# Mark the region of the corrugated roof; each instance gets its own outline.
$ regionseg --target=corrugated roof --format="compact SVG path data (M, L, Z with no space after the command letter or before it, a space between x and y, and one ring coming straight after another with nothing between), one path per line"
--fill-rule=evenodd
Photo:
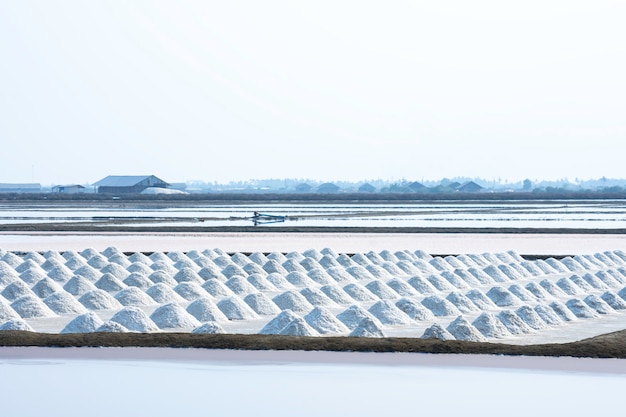
M93 184L94 186L123 187L131 187L135 185L148 178L154 177L151 175L145 175L143 176L108 176L101 180ZM156 179L161 180L155 177Z

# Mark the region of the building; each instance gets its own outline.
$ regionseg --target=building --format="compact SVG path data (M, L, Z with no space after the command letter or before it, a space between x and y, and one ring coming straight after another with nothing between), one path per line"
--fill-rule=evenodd
M108 176L92 185L97 188L97 193L126 194L139 194L147 188L153 187L160 188L167 188L169 184L153 175L147 176Z
M458 187L457 186L457 191L462 192L480 192L484 190L484 188L473 181L468 181L462 185Z
M40 183L0 183L0 193L40 193L42 188Z
M368 183L364 183L366 184L363 184L358 188L358 192L361 193L372 193L376 191L376 188L370 184Z
M332 183L323 183L318 187L317 192L320 193L335 193L339 191L340 189L338 186Z
M76 184L72 184L70 185L59 185L52 187L52 192L56 193L71 194L84 193L85 191L85 187L81 185Z

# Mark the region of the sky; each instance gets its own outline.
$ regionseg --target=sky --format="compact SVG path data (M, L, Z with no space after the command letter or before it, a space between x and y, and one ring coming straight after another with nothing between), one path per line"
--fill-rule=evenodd
M155 175L168 182L200 180L219 183L253 179L296 178L326 181L393 180L429 180L464 177L503 181L614 178L625 178L626 111L626 1L387 1L253 1L219 2L196 1L0 0L0 182L38 182L42 184L91 184L108 175Z

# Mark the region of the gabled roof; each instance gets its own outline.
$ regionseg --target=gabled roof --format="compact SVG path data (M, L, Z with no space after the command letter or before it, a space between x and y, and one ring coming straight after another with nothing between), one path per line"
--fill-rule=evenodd
M152 175L138 176L116 176L108 176L101 180L93 184L94 186L119 187L131 187L149 178L154 178L166 184L168 184L156 177Z
M463 192L475 192L483 190L484 188L478 184L473 181L468 181L461 186L457 188L458 191Z

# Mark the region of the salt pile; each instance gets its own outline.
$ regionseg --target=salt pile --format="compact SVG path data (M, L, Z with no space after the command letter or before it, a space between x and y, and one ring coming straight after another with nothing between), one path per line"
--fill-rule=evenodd
M526 289L520 285L518 284L514 284L510 286L509 286L508 290L520 300L524 302L536 302L537 300L535 296Z
M556 285L566 294L571 296L575 296L584 293L581 288L572 282L569 278L563 277L556 282Z
M341 288L336 285L324 285L319 289L325 294L333 301L338 304L343 305L351 304L354 300Z
M357 305L352 305L340 313L336 317L347 327L351 330L355 330L363 319L367 318L371 319L376 323L378 328L383 325L370 313Z
M175 329L194 328L199 326L200 322L179 305L175 303L168 303L157 308L149 317L160 329Z
M545 328L546 324L539 314L528 305L524 305L517 309L515 312L520 318L525 323L530 327L535 330L539 330Z
M387 279L391 278L390 274L383 268L381 266L377 265L368 265L365 267L368 272L377 279Z
M256 274L252 274L247 277L248 282L258 291L266 292L273 291L277 291L278 289L266 279L264 275Z
M493 265L488 265L490 266L485 267L483 271L493 279L493 281L497 282L502 283L510 281L510 279L497 267Z
M99 289L97 289L83 294L78 300L85 307L90 310L117 310L123 307L119 302L108 293Z
M437 292L437 289L429 282L425 279L419 276L410 277L407 282L420 294L433 294Z
M534 307L534 310L544 322L548 325L556 325L561 324L563 320L558 316L554 309L551 308L544 305L539 304Z
M278 334L290 323L300 317L290 310L284 310L266 324L261 330L258 334Z
M622 284L617 280L610 274L609 275L609 271L599 271L594 275L601 281L606 285L612 288L621 288Z
M626 302L616 294L610 291L607 291L601 295L602 300L603 300L614 309L617 310L621 310L626 309Z
M439 324L436 323L426 329L421 337L421 338L426 339L453 340L455 340L454 336L451 334Z
M441 276L450 284L457 289L467 289L468 285L457 273L458 269L453 272L445 271L441 273ZM469 273L465 271L461 271L471 282L475 282L477 286L478 284L476 279L472 277Z
M262 267L255 263L251 262L243 266L243 269L246 274L250 275L254 274L258 274L264 276L268 274L262 269Z
M148 265L143 263L137 262L132 262L126 269L127 271L131 273L135 272L147 276L154 272Z
M533 331L531 327L526 324L520 317L513 312L509 310L503 310L496 316L504 325L511 334L517 335L529 333Z
M61 315L78 314L83 314L87 312L86 308L75 299L72 295L65 291L62 290L49 295L42 300L54 313Z
M208 298L201 298L196 300L189 305L186 310L189 313L201 322L219 322L228 321L228 318L224 314L217 306L213 301Z
M285 276L289 273L288 272L285 268L281 267L283 266L275 260L270 259L269 261L265 263L262 267L264 271L265 271L269 274L276 273L282 275L280 276Z
M225 282L227 279L221 272L217 267L211 266L205 266L196 273L204 280L217 279L220 281Z
M406 325L411 324L411 319L401 310L388 300L381 300L370 307L368 311L382 323L386 325Z
M116 293L114 297L121 305L126 306L145 306L154 305L155 301L147 294L143 291L138 288L134 287L128 287Z
M74 276L78 275L83 277L87 279L92 282L94 282L98 280L101 276L102 275L99 271L92 267L88 265L84 265L74 271Z
M343 287L343 289L353 300L361 302L366 302L375 301L380 299L368 289L356 283L350 283Z
M501 338L506 337L511 335L507 328L495 315L491 313L483 312L471 324L483 335L488 338Z
M157 283L145 291L147 295L148 295L158 303L161 304L172 302L176 302L181 303L187 301L179 295L170 287L162 283Z
M347 272L358 281L367 281L375 279L375 277L364 267L360 265L355 265L346 269L346 273Z
M486 341L485 337L470 323L463 316L459 316L448 325L446 329L455 339L459 340L463 340L477 342L482 342Z
M249 320L258 319L259 317L252 309L239 298L234 296L220 300L217 304L218 308L220 309L229 320Z
M312 279L308 277L305 273L298 271L294 271L296 272L291 272L286 275L286 280L296 287L301 288L309 287L315 284Z
M63 289L71 294L75 296L79 296L85 293L96 289L96 286L91 282L85 278L77 275L72 278L66 283L64 284Z
M280 294L273 298L273 302L282 310L286 310L288 309L295 312L306 312L310 311L313 307L306 299L304 296L297 292L292 290L289 290Z
M376 321L369 317L364 317L352 331L348 336L355 337L386 337L386 336L381 326Z
M40 299L32 294L27 294L17 299L11 303L11 308L23 319L35 318L52 317L57 315Z
M401 279L397 278L393 278L387 282L387 286L391 288L397 294L402 297L414 297L419 295L414 288L410 286L407 282Z
M97 288L107 292L113 292L111 293L117 292L127 287L127 285L123 282L113 275L109 273L106 273L101 276L99 280L96 281L94 286Z
M483 293L479 289L474 289L466 292L466 297L472 301L480 310L487 310L497 308L497 306Z
M332 301L329 297L320 290L316 288L303 288L300 292L309 303L314 306L326 306L335 307L338 305Z
M335 282L330 275L327 274L324 270L318 269L311 269L307 274L311 280L315 282L320 285L325 285L334 284Z
M138 307L128 306L130 307L125 307L113 315L110 320L118 323L130 331L146 333L147 332L154 332L159 331L159 327Z
M407 315L410 319L418 321L430 321L435 319L435 318L431 311L427 309L422 305L416 301L411 299L406 298L402 298L396 302L396 306Z
M494 280L486 273L482 270L478 268L469 268L467 271L479 281L481 285L485 285L494 283Z
M304 320L314 329L321 334L339 334L348 333L349 329L330 312L326 309L322 307L316 307L310 312L304 316Z
M519 300L511 294L508 290L504 288L499 286L495 286L490 289L486 294L498 307L505 307L516 306L520 304Z
M123 267L117 264L113 263L110 263L100 269L101 273L109 273L113 275L117 278L121 280L124 280L130 273Z
M152 286L153 282L147 277L137 272L133 272L133 273L127 276L123 282L130 287L134 287L139 288L145 291Z
M331 276L332 279L338 283L342 284L352 282L354 282L354 278L343 269L340 267L331 267L326 269L326 273Z
M551 281L547 279L544 279L538 283L542 287L551 295L558 298L565 297L565 293L557 286Z
M10 301L13 301L23 296L30 295L34 296L34 294L28 286L22 281L18 279L18 280L12 282L4 288L1 294L4 298Z
M234 276L243 276L247 275L245 271L244 271L240 266L232 264L234 265L229 265L221 270L222 274L228 279Z
M173 288L175 292L183 298L188 301L193 301L197 299L205 297L210 294L206 291L201 286L194 282L189 282L185 281L180 283Z
M459 310L451 303L447 300L441 298L437 296L428 296L422 300L422 304L433 313L436 317L449 316L457 316L461 314Z
M9 320L17 319L20 318L20 317L3 298L0 297L0 323Z
M279 335L302 336L319 336L319 333L314 329L301 317L298 317L292 321L288 324L280 331Z
M96 331L104 323L98 316L98 315L91 311L90 311L76 317L72 320L61 330L60 334L77 333L87 333Z
M61 283L65 283L74 276L73 272L68 268L63 265L54 268L48 271L48 276L54 280Z
M12 319L0 324L0 331L28 331L32 332L34 331L30 325L21 319Z
M258 292L256 293L249 294L244 298L244 302L255 312L260 315L264 316L271 315L273 316L277 314L281 311L279 307L263 293Z
M604 300L597 296L592 294L584 298L584 302L592 309L596 311L597 313L602 314L609 314L615 311L604 301Z
M381 281L372 281L365 286L368 290L382 300L394 300L399 298L399 295L383 282Z
M232 291L218 280L210 279L212 280L208 280L203 284L201 286L207 293L214 297L219 298L226 297L230 297L236 295Z
M576 317L581 318L593 318L597 316L597 313L588 306L582 301L578 299L569 299L565 304Z
M298 272L302 274L304 274L308 271L294 259L290 259L285 262L282 265L285 270L291 273L292 272Z
M537 299L542 301L551 300L555 298L549 293L541 286L538 284L534 282L529 282L525 287L528 291L534 295Z
M179 283L184 282L194 282L200 284L204 283L204 281L192 268L185 267L179 271L173 276L174 280ZM242 274L245 275L245 272L242 271Z
M576 320L576 316L562 303L558 301L552 301L549 305L560 320L565 321L571 321ZM583 309L589 309L583 305Z
M209 323L205 323L198 327L193 330L192 333L197 334L224 334L226 333L224 329L217 323L213 322L207 322Z
M426 278L430 284L438 291L445 292L454 290L454 289L445 279L438 275L430 275Z
M608 286L597 277L594 275L587 273L582 276L582 277L592 288L602 290L608 290L609 288Z
M458 292L454 291L449 293L446 299L450 302L462 313L470 313L474 312L478 310L477 308L469 298Z
M281 290L286 290L296 288L284 278L284 276L278 273L269 273L266 277L267 280L278 289Z
M61 286L50 278L47 277L42 279L35 283L31 289L39 298L44 298L56 292L61 290Z

